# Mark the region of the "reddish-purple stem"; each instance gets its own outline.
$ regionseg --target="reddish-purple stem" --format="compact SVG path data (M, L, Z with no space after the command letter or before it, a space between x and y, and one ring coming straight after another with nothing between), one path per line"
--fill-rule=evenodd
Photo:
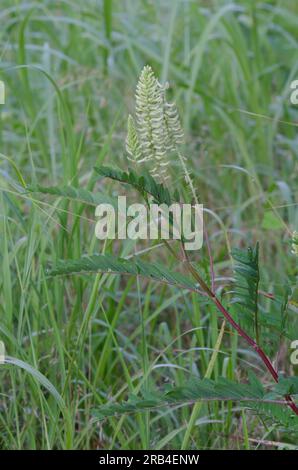
M220 302L215 295L212 298L217 307L227 320L247 342L257 353L262 359L267 368L276 382L278 382L278 374L274 368L271 362L264 352L250 336L239 326Z
M213 289L210 289L194 268L190 262L186 253L184 247L182 247L186 262L190 272L210 298L214 303L218 309L226 319L231 325L239 334L255 351L261 359L264 364L277 384L279 380L278 373L274 367L270 360L261 347L250 337L232 317L219 300L214 293ZM292 409L294 413L298 416L298 408L290 395L286 395L285 398L287 405Z
M262 349L258 345L234 320L228 312L217 298L213 292L211 292L211 297L213 301L219 310L230 324L236 329L240 336L244 338L250 346L254 347L253 348L262 360L264 364L272 376L274 380L278 383L279 378L278 373L273 366L270 360ZM289 407L293 410L296 415L298 415L298 408L292 399L290 395L286 395L285 399Z

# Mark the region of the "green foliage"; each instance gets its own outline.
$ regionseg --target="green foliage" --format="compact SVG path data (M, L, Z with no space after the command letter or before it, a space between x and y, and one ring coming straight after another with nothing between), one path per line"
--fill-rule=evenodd
M262 223L262 228L264 228L266 230L280 230L284 228L283 221L278 217L276 215L273 211L267 211L266 213L265 211L264 217Z
M231 253L233 257L237 262L234 267L235 279L234 302L236 302L254 314L258 308L258 287L260 278L259 271L259 245L257 244L255 248L248 248L247 250L233 249Z
M243 315L245 320L249 323L254 319L256 336L258 336L258 291L260 278L259 269L259 246L258 242L254 248L249 247L247 250L233 249L231 253L236 262L234 267L235 279L233 294L234 293L233 302L239 304L244 309L251 314L251 316Z
M94 273L99 272L108 272L118 274L140 275L153 280L173 285L177 287L193 290L197 290L196 284L190 279L182 274L170 271L162 265L155 263L147 263L138 259L137 257L133 257L128 260L119 258L112 255L94 255L92 256L86 256L76 260L61 260L57 262L57 264L48 270L48 275L53 276L78 273L85 273L90 272Z
M105 177L110 178L119 182L131 185L135 189L147 200L147 194L151 195L156 203L161 204L163 203L169 205L173 202L179 202L179 194L176 190L172 196L167 187L161 183L156 182L156 181L151 175L146 173L141 176L137 175L136 172L130 169L126 172L118 169L115 169L104 166L100 167L94 167L95 171L100 175Z
M289 99L291 80L297 79L297 2L273 0L262 2L242 0L215 2L129 0L125 2L105 0L23 2L1 1L1 78L7 88L6 104L0 106L1 250L0 289L0 339L5 343L7 354L28 365L27 369L19 362L0 365L0 447L11 449L181 449L186 428L192 429L187 448L232 449L297 448L297 419L288 407L271 403L201 401L194 427L190 425L194 406L167 405L121 417L110 418L103 426L91 419L91 411L108 402L120 402L133 393L140 399L148 393L166 393L165 382L178 389L190 375L204 377L214 356L221 319L206 297L174 287L136 279L135 275L91 275L44 277L44 266L55 264L57 259L80 259L83 253L119 253L122 259L145 250L146 262L174 265L176 259L157 244L100 242L94 236L94 227L84 221L83 210L90 215L93 203L108 202L116 185L94 179L93 166L122 166L126 110L132 110L135 132L139 132L133 94L134 83L144 64L150 64L166 93L165 101L177 101L186 133L184 183L180 170L183 160L169 147L170 139L165 139L167 169L174 179L167 182L171 200L187 202L192 183L205 207L205 226L209 234L217 294L223 291L230 268L229 249L257 238L262 248L262 274L259 297L259 323L262 329L261 344L278 369L297 376L297 366L290 364L290 339L298 339L297 242L293 232L297 227L297 133L298 109ZM211 377L216 383L220 375L243 382L248 370L255 370L266 393L270 379L256 354L226 323L222 342L215 361ZM206 243L200 252L190 254L192 264L209 274L203 279L210 285L210 266L202 267L202 259L208 259ZM48 380L65 402L65 417L49 385L30 372L30 366ZM235 303L232 313L234 320L243 315L251 322L254 313ZM139 175L155 167L155 159L133 166ZM45 189L39 193L25 193L29 181ZM180 198L173 197L173 183L179 185ZM79 188L86 188L91 194L83 194ZM163 107L165 129L167 108ZM165 90L167 80L172 87Z
M37 185L30 185L26 186L26 190L31 193L40 193L49 195L53 195L72 200L83 202L87 204L93 205L97 205L103 203L108 203L116 207L116 201L111 197L105 194L101 193L93 193L83 188L78 188L71 186L52 186L48 187L36 184Z
M292 378L283 379L282 385L272 385L273 389L272 393L266 393L261 383L255 377L247 384L240 384L220 376L217 380L193 378L180 387L170 386L161 391L152 391L144 393L140 396L134 395L130 395L128 401L120 403L110 402L93 411L93 415L100 420L114 415L118 415L135 412L142 410L171 406L185 405L199 401L210 401L214 400L240 402L247 402L246 406L251 407L261 413L267 414L273 405L279 410L281 414L285 412L285 404L283 404L283 393L290 390L294 393L298 393L298 381ZM280 405L274 405L274 401L281 401Z

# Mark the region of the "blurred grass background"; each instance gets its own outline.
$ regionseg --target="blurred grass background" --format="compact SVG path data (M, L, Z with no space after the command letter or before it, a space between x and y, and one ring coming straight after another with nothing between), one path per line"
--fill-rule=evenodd
M242 246L260 240L262 267L262 289L267 292L283 292L286 282L294 284L297 269L288 244L292 232L298 225L297 198L298 154L297 137L298 107L290 104L290 82L298 77L298 4L292 1L213 1L169 0L44 1L38 2L1 0L1 47L0 78L6 85L6 103L0 109L1 166L1 219L0 334L8 355L18 359L1 367L0 418L1 444L2 448L85 448L180 448L189 422L191 406L184 406L125 416L100 423L92 421L91 409L109 400L123 399L143 386L182 383L192 374L204 376L222 323L204 300L152 283L104 275L52 280L46 277L45 266L59 258L76 258L84 253L113 252L125 256L149 247L130 242L101 244L94 237L94 209L78 202L32 196L21 191L21 176L27 184L60 185L70 184L113 195L124 189L106 182L96 183L92 178L92 167L103 163L126 168L125 141L127 114L133 109L136 80L143 66L149 63L163 82L170 81L169 95L177 102L186 135L185 153L200 200L207 210L205 220L211 243L218 286L225 286L231 279L230 246ZM260 438L270 440L277 447L295 443L293 437L265 425L258 417L231 404L203 405L189 440L190 448L255 448ZM212 374L241 380L250 366L262 377L262 369L253 352L246 349L228 328ZM279 344L279 368L292 374L289 358L289 344ZM149 258L173 264L158 246L145 254ZM173 184L184 185L174 160L170 170ZM193 257L198 261L203 259L204 252Z

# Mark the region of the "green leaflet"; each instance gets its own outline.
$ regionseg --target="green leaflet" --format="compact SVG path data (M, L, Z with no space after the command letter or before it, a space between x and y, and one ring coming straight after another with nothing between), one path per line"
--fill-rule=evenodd
M61 260L57 262L57 264L48 270L48 274L52 276L77 273L90 272L109 272L117 274L124 274L139 275L158 281L167 283L182 288L193 290L197 290L196 284L189 278L179 273L170 271L160 264L143 262L136 257L130 258L129 260L118 258L112 255L93 255L91 256L86 256L76 260Z
M103 203L108 203L115 207L116 207L117 202L115 199L104 194L98 193L93 194L93 193L89 191L82 188L78 188L71 186L64 186L60 187L56 186L52 186L48 187L39 185L30 185L25 188L31 193L40 193L62 197L83 202L92 205L97 205Z
M291 377L283 377L281 376L278 383L274 387L273 391L268 394L268 397L273 398L275 398L281 395L283 396L288 395L297 395L298 393L298 378L297 376Z
M232 302L240 304L248 312L253 314L254 318L256 336L258 340L258 290L260 277L259 272L259 245L258 242L254 248L248 248L247 250L233 249L231 253L232 256L235 260L237 262L234 267L235 279L234 290L232 291L234 295Z
M107 177L122 183L131 185L133 187L140 193L145 197L146 193L152 195L156 203L161 204L163 203L169 205L174 202L179 202L179 195L177 191L172 196L167 188L167 187L160 183L157 183L153 177L149 174L145 174L140 176L131 169L127 171L128 172L117 169L110 168L105 166L95 167L94 169L100 176Z
M285 412L285 406L277 405L270 402L269 394L266 394L260 381L255 376L251 377L249 384L239 384L225 378L220 378L216 381L208 379L192 379L181 387L172 387L159 391L154 391L139 396L135 395L130 395L127 401L119 403L110 402L93 411L94 418L101 419L116 415L154 408L192 403L201 400L227 400L248 402L248 406L262 413L262 408L265 414L271 409L272 405L279 409L281 414ZM277 384L274 389L274 400L283 400L283 396L284 388L279 392ZM298 393L298 384L295 378L286 378L288 386L295 387L296 393Z
M169 205L175 202L179 202L179 194L177 190L172 196L167 187L160 183L156 182L154 178L149 174L145 174L140 176L131 169L126 172L118 169L111 168L104 166L94 168L95 172L102 176L115 180L121 183L128 184L135 188L140 193L146 198L146 194L151 195L156 203L161 204L163 203ZM97 205L103 203L107 203L115 207L117 206L117 200L114 198L102 193L93 193L83 188L78 188L70 185L68 186L49 186L49 187L36 184L26 186L26 190L31 193L39 193L57 196L79 201L92 205Z

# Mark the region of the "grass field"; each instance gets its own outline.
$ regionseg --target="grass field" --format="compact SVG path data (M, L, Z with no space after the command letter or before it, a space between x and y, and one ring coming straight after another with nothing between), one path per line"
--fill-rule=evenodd
M132 395L148 397L172 386L180 390L191 379L208 378L216 382L221 376L234 383L247 383L248 373L268 391L273 381L256 351L241 338L209 299L189 290L139 276L124 276L101 271L52 277L47 270L59 260L74 260L94 253L163 264L169 270L187 274L183 263L175 258L180 248L174 242L170 253L161 241L99 240L94 236L95 206L85 200L93 195L104 202L126 193L132 202L140 202L135 191L107 178L99 178L92 168L103 165L124 170L129 167L125 145L128 114L134 112L136 83L144 65L149 64L162 84L169 82L167 96L177 104L185 135L183 152L199 201L205 206L204 222L208 237L201 250L190 254L193 265L208 285L214 284L214 291L235 320L255 339L254 321L259 322L259 342L280 374L295 378L298 366L291 363L291 341L298 339L297 257L291 252L292 232L298 229L297 195L298 191L298 105L290 104L291 82L298 78L298 4L292 0L196 0L135 0L35 1L1 0L1 52L0 79L5 85L5 104L0 106L0 204L1 211L0 338L6 346L6 361L0 365L0 448L10 449L297 449L297 416L282 420L291 411L283 404L256 405L231 399L180 400L145 406L99 419L95 413L104 405L124 402ZM230 250L254 246L258 240L260 248L257 320L249 313L242 317L243 306L233 302L234 261ZM170 156L168 188L178 188L184 202L193 199L177 157ZM35 190L37 186L57 188L51 194ZM65 197L68 186L78 190Z

